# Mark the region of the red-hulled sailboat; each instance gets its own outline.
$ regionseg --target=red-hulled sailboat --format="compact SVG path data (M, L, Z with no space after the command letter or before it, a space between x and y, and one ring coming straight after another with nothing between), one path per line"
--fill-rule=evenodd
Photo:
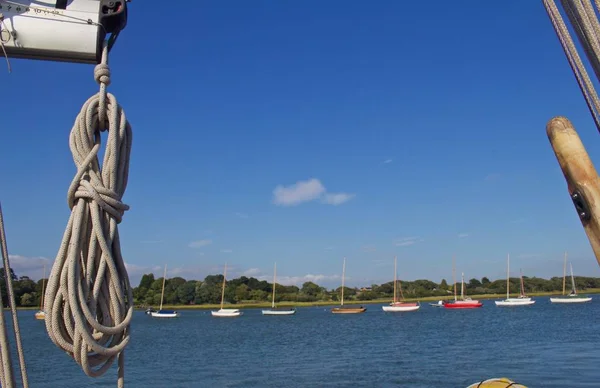
M479 308L483 305L479 300L474 300L468 297L465 297L464 292L464 274L463 272L461 282L461 298L462 299L458 300L456 294L456 285L455 281L453 286L454 290L454 301L450 302L444 302L444 308L465 309ZM454 267L453 269L453 279L454 277Z

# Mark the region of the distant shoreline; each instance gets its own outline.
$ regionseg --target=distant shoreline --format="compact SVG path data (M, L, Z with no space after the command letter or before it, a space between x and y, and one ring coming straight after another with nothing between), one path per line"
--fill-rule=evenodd
M292 302L281 301L276 303L277 307L316 307L339 306L339 301ZM221 304L199 304L197 305L163 305L163 309L182 310L202 310L219 309ZM249 303L225 304L224 307L229 308L247 309L254 308L271 308L271 302L262 302L260 303ZM371 300L362 301L352 300L345 300L344 305L361 305L386 304L391 302L391 298L382 298ZM448 300L453 299L453 295L449 295L445 297L434 296L419 298L406 298L405 301L410 302L435 302L439 300ZM502 299L506 297L506 294L487 294L483 295L467 295L474 299L484 300L495 299ZM538 297L560 295L562 292L535 292L533 293L527 293L527 296L534 297ZM600 288L591 288L579 293L580 295L591 294L600 294ZM32 306L30 307L17 307L17 310L39 310L39 307ZM144 310L148 307L134 306L134 310ZM515 293L510 297L518 297L519 294ZM5 312L10 311L10 307L5 307ZM159 306L151 306L155 309Z
M340 301L291 302L282 301L275 304L278 307L315 307L338 306ZM163 305L163 309L178 310L200 310L219 309L221 304L200 304L198 305ZM241 309L248 308L271 308L271 302L261 302L259 303L248 303L224 304L224 308L236 308ZM390 298L377 299L364 301L350 300L345 300L344 305L351 305L385 304L391 302ZM445 297L435 296L419 298L406 298L405 301L410 302L435 302L439 300L449 300L454 298L453 294ZM487 294L483 295L467 295L474 299L486 300L493 299L502 299L506 297L506 294ZM527 293L527 296L534 297L538 297L560 295L562 292L535 292L533 293ZM600 294L600 288L591 288L579 293L580 295L591 294ZM142 307L136 306L135 310L144 310L148 307ZM518 297L519 293L512 293L510 297ZM156 309L160 306L151 306Z

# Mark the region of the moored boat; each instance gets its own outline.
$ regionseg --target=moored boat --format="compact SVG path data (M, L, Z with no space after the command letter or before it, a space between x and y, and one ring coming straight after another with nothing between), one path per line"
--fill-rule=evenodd
M46 266L44 262L44 269L42 281L42 286L40 300L40 310L35 313L35 319L40 320L45 320L44 299L45 286Z
M167 265L165 265L163 280L160 306L158 311L151 309L149 309L145 312L154 318L175 318L180 315L177 311L173 310L162 310L163 305L165 285L166 281Z
M444 308L459 309L468 309L479 308L483 305L480 301L471 299L470 297L465 297L464 286L464 273L462 273L461 288L461 300L457 299L456 292L456 284L454 281L454 301L444 302ZM454 269L453 267L453 280L454 278Z
M331 313L336 314L349 314L364 313L366 310L366 308L362 306L344 306L344 298L345 276L345 267L346 259L344 256L343 265L342 279L341 296L341 302L340 306L331 309Z
M385 312L406 312L418 310L420 307L420 303L410 302L405 302L403 296L402 292L401 283L397 281L397 256L394 259L394 288L393 301L387 306L382 306L382 310ZM402 301L397 301L397 288L399 288Z
M262 314L264 315L279 316L294 315L296 312L295 308L276 308L275 305L276 280L276 262L274 268L273 286L272 295L272 304L271 309L266 310L262 310Z
M565 252L564 266L563 275L563 288L562 295L560 296L551 297L550 300L551 303L563 304L582 303L590 302L592 299L591 297L582 295L578 295L574 279L572 264L570 265L572 289L569 295L565 295L566 283L566 273L567 253Z
M216 311L211 311L211 315L214 317L230 318L237 317L241 316L243 313L238 309L227 309L223 308L224 306L224 298L226 282L227 262L224 267L223 281L222 286L222 293L221 300L220 309Z
M496 306L501 307L507 307L520 306L531 305L535 303L535 301L525 295L523 278L521 273L520 279L520 283L521 287L520 292L520 296L516 298L510 298L510 257L508 254L507 259L507 282L506 286L507 290L506 297L504 300L499 301L495 301Z

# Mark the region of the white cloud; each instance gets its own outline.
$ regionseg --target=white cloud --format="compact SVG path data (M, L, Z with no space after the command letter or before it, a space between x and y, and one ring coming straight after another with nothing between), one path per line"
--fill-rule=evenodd
M323 249L330 251L328 250L332 250L335 248L332 246L328 246Z
M328 193L324 185L316 177L305 181L299 181L289 186L278 185L273 192L273 203L279 206L294 206L303 203L321 199L322 203L336 206L346 202L353 198L356 195L349 193Z
M248 215L244 213L236 212L235 214L237 217L245 219L249 217Z
M34 257L30 257L19 255L13 255L9 254L9 258L10 266L18 277L23 276L27 276L34 280L38 280L43 277L44 265L46 265L46 277L49 277L54 260L42 256Z
M249 276L255 276L261 274L261 273L260 269L256 268L251 268L243 272L243 275L248 277Z
M336 206L344 203L350 200L355 196L354 194L344 193L337 193L333 194L325 194L325 195L322 200L323 203L330 204Z
M285 206L293 206L305 202L317 199L325 193L326 189L318 179L313 178L309 180L296 182L296 183L286 187L279 185L274 189L273 193L274 197L273 201L276 205Z
M458 233L458 238L464 238L469 237L469 233L460 233L459 235Z
M404 237L402 238L397 239L394 241L394 245L399 246L408 246L416 244L417 242L421 242L425 240L418 238L420 237Z
M384 164L388 164L392 162L394 160L390 159L388 159L383 162Z
M212 245L212 240L205 239L203 240L199 240L190 242L188 246L191 248L198 248L210 245L211 243Z
M309 274L308 274L301 276L277 276L277 283L284 285L295 285L301 287L303 283L308 282L313 282L321 286L329 285L333 284L334 280L337 284L342 277L339 275ZM269 275L266 275L258 277L259 280L267 280L272 279ZM348 276L346 276L346 280L352 279Z
M231 253L234 251L231 249L221 249L221 252L224 253Z

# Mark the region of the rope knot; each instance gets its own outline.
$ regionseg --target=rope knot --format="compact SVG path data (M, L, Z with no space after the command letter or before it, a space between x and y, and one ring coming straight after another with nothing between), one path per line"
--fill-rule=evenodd
M123 203L119 194L113 190L107 188L99 181L92 183L87 178L83 178L78 181L79 184L75 191L71 193L69 200L72 210L76 205L78 200L83 199L89 202L94 201L100 209L112 216L119 225L126 210L129 210L129 206Z
M104 63L99 63L101 64L96 65L94 71L94 78L96 82L100 85L103 84L107 86L110 85L111 79L110 81L110 76L111 74L110 69L108 65Z

